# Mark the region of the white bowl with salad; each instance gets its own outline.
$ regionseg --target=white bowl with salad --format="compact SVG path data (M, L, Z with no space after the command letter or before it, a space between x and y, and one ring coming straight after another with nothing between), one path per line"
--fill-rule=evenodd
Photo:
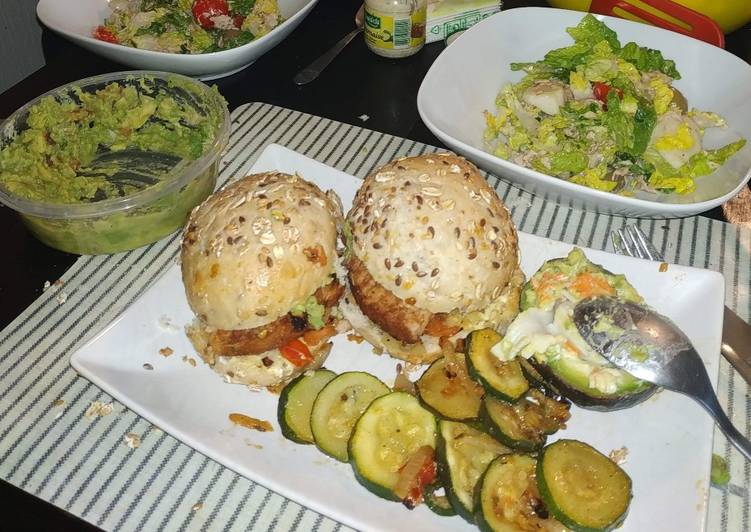
M317 0L75 0L40 0L37 6L37 15L45 26L86 49L112 60L134 68L178 73L206 80L227 76L245 68L284 39L303 20L316 4Z
M651 217L683 217L707 211L731 199L748 183L751 171L751 99L751 65L724 50L674 32L616 18L548 8L520 8L501 12L479 23L459 37L435 61L421 85L417 100L420 114L427 127L448 146L490 172L530 192L572 207L628 216Z

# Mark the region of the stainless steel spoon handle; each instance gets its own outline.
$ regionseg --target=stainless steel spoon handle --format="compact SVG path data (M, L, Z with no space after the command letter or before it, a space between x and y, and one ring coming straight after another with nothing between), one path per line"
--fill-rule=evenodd
M702 397L695 396L695 398L713 417L719 427L728 439L744 456L747 460L751 460L751 442L742 435L734 426L722 409L716 396L713 392Z
M305 68L296 74L293 80L295 84L300 85L306 84L316 79L319 75L339 53L353 38L364 30L361 28L357 28L346 35L329 50L315 60Z

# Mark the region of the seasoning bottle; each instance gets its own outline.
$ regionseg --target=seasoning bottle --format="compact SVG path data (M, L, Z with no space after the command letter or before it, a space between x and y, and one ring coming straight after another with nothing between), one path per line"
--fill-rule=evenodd
M366 44L375 53L384 57L397 58L409 56L420 50L425 45L425 33L427 13L427 0L365 0L365 18L364 23Z

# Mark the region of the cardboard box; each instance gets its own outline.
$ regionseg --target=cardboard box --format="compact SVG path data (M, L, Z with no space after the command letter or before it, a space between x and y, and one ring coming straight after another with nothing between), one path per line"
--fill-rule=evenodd
M502 0L429 0L427 8L426 43L443 40L456 31L465 30L485 18L501 10Z

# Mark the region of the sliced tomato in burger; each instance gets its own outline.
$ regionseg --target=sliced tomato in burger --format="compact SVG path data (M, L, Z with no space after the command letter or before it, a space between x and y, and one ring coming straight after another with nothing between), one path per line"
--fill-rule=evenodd
M280 348L280 352L284 358L297 367L305 366L314 360L314 358L307 345L298 339L294 339L289 342Z
M192 7L192 13L194 18L199 25L205 29L210 29L214 27L213 17L225 15L225 16L229 16L229 6L226 0L195 0Z

